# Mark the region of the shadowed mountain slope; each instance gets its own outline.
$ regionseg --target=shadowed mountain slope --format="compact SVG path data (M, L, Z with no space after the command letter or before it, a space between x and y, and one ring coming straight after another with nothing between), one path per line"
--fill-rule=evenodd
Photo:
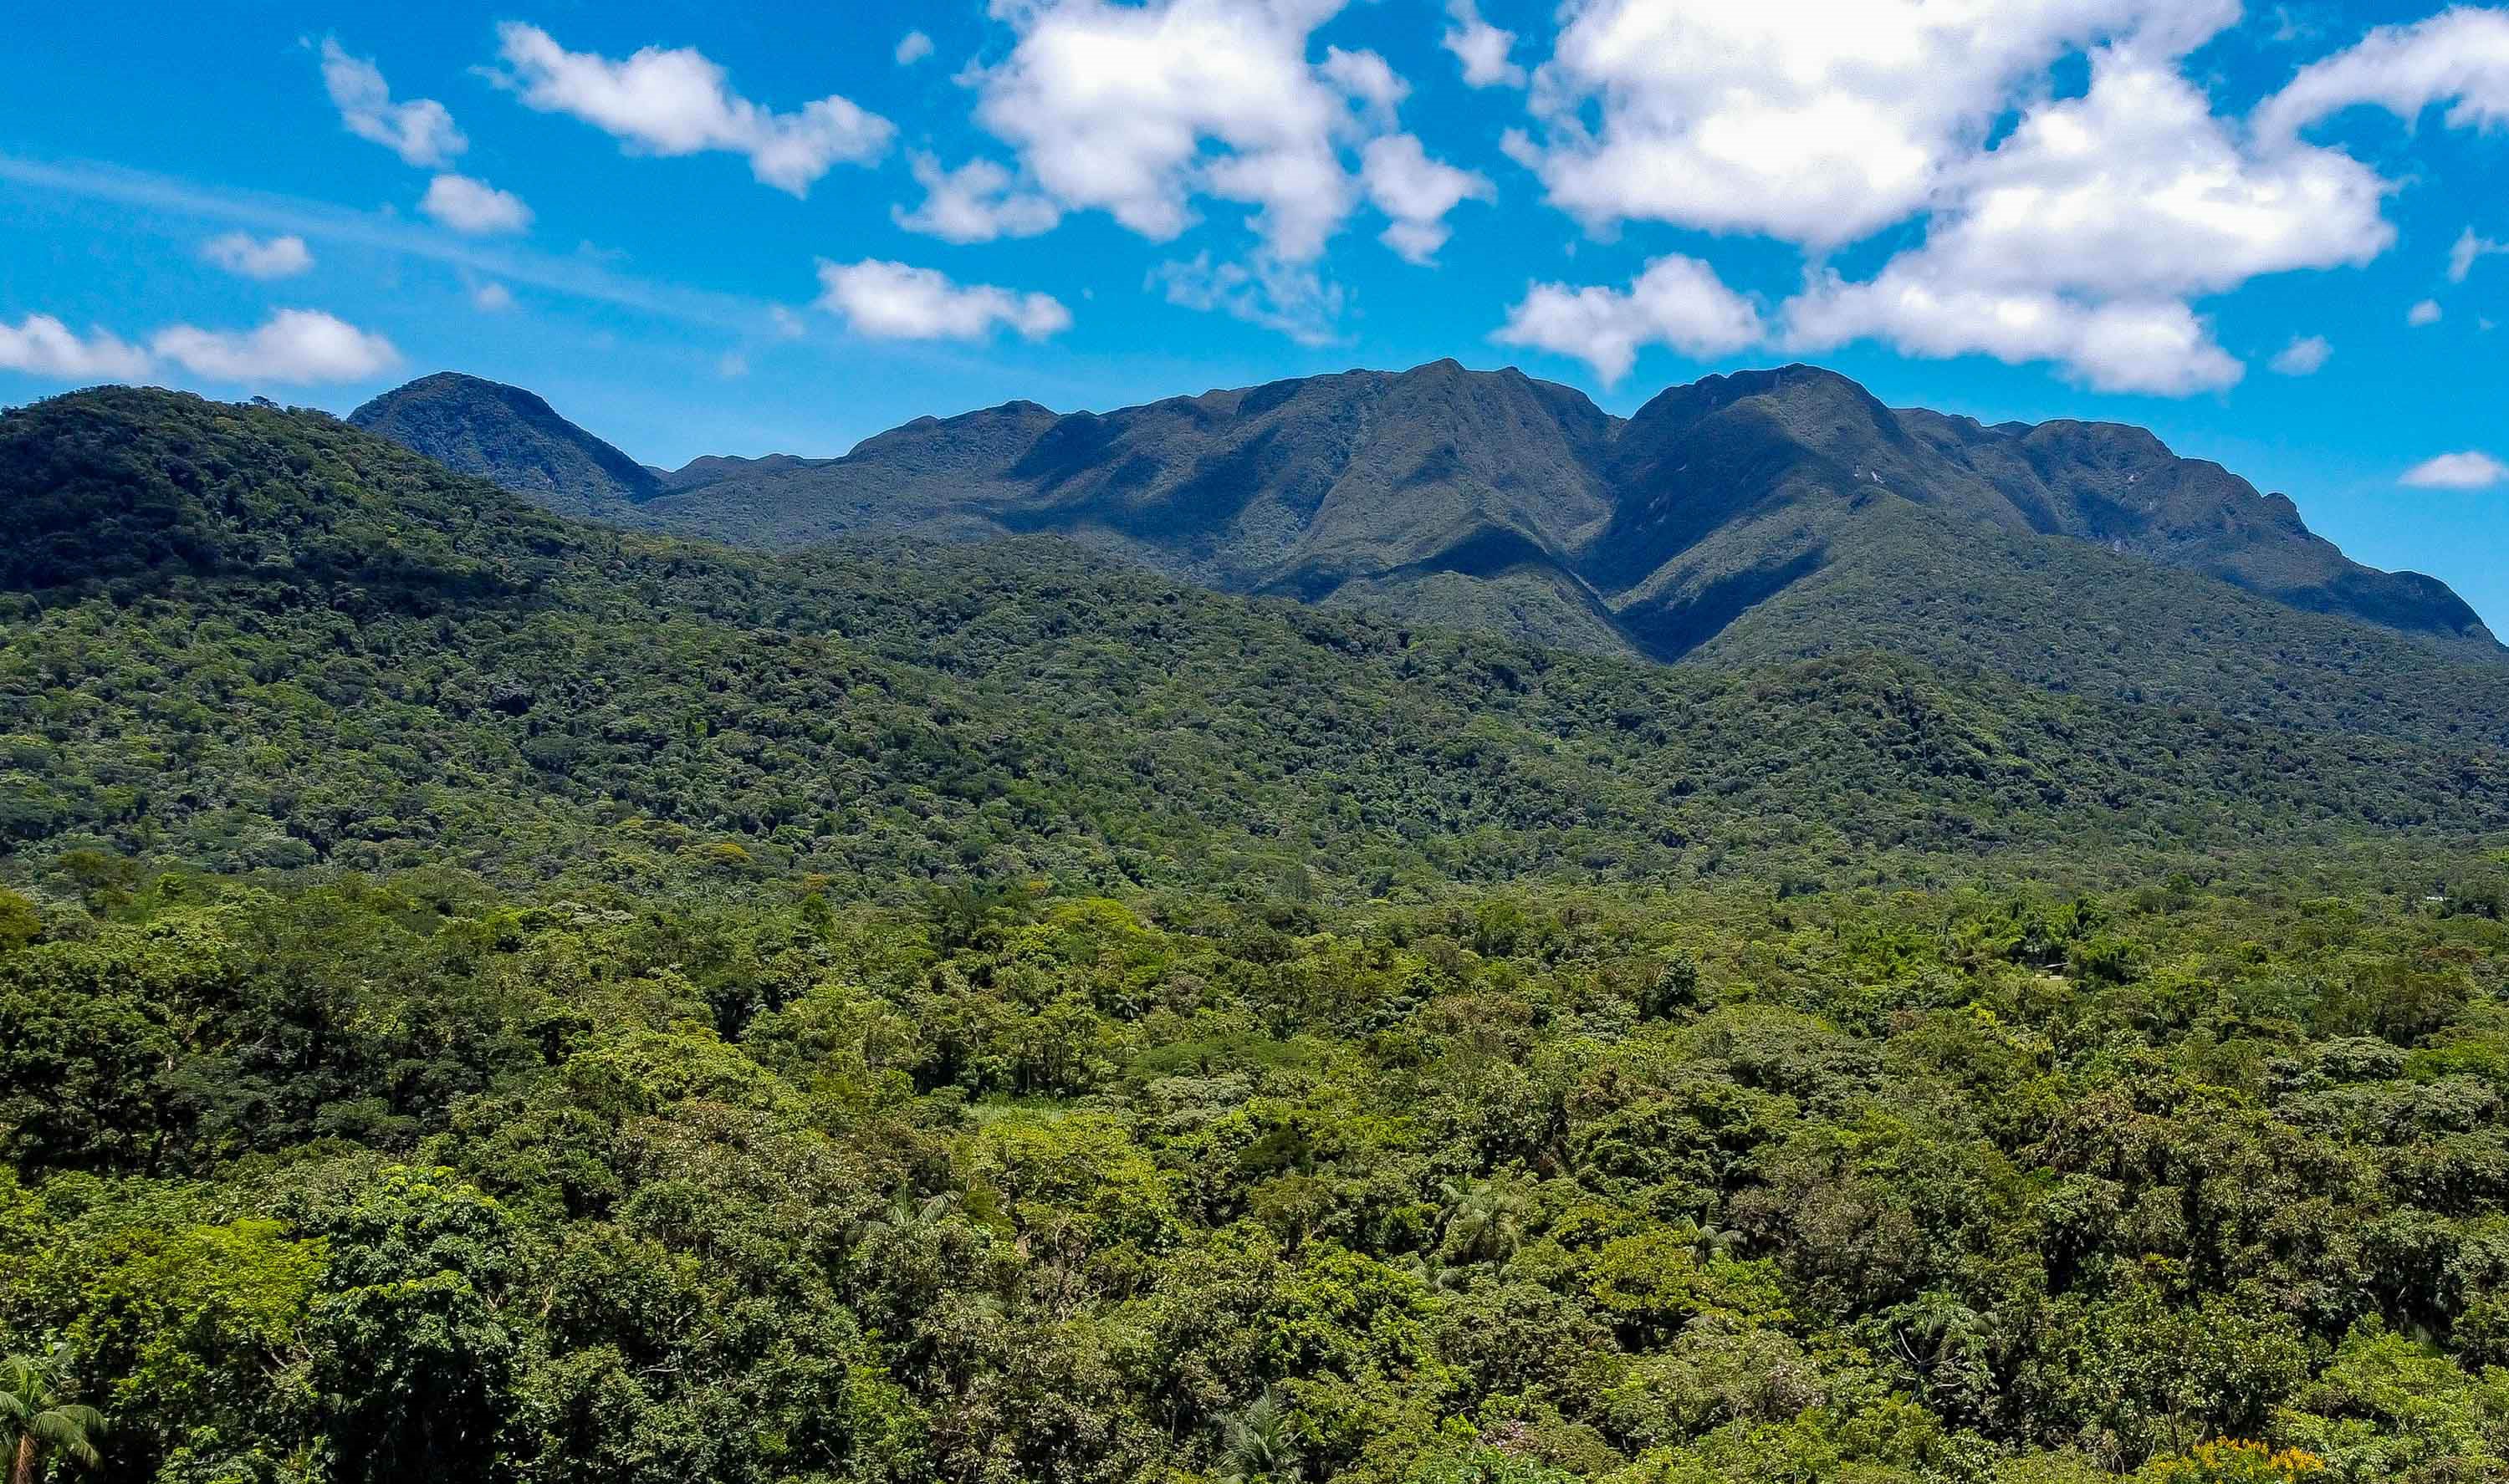
M350 415L349 422L423 454L454 471L485 478L561 514L601 516L621 514L620 507L652 499L665 491L662 477L556 414L542 397L525 390L445 371L426 377L366 402Z
M2164 612L2112 615L2141 643L2160 643L2226 602L2225 586L2292 610L2371 624L2460 660L2496 663L2508 656L2466 604L2433 577L2369 570L2308 531L2288 498L2264 495L2217 464L2177 458L2145 429L2103 424L2001 425L1885 406L1847 378L1807 365L1720 376L1665 391L1626 421L1605 415L1572 389L1443 361L1399 373L1357 371L1164 400L1106 414L1057 415L1030 402L906 424L835 460L703 460L662 479L665 492L607 517L742 543L780 547L880 533L955 539L1058 534L1205 586L1349 605L1584 649L1676 659L1725 638L1729 649L1818 649L1856 638L1891 610L1761 608L1798 586L1873 597L1870 581L1816 583L1822 573L1931 541L1919 566L1952 574L1995 612L2114 608L2099 590L2121 560L2186 576L2160 594ZM1779 613L1823 632L1770 631Z

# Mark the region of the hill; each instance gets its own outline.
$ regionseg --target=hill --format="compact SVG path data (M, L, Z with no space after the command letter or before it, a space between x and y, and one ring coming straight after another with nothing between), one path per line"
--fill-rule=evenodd
M611 514L665 492L664 478L558 416L542 397L523 390L451 372L428 375L356 408L348 421L419 452L453 470L482 477L560 513L579 516Z
M2447 838L2503 822L2509 680L2441 667L2371 678L2395 717L2319 733L2204 710L2055 694L1984 670L1955 675L1870 650L1738 669L1656 666L1202 591L1035 538L978 546L771 556L562 521L340 422L161 392L114 390L68 395L0 419L0 515L44 534L9 559L0 708L9 756L6 832L22 866L87 847L154 852L210 867L458 863L498 875L750 882L814 872L860 887L962 872L1086 884L1301 882L1337 895L1444 879L1691 877L1733 869L1823 871L1877 855L2044 851L2094 839L2118 850L2169 851L2406 831ZM2368 706L2321 687L2311 705Z
M1926 410L1890 410L1847 379L1807 365L1723 376L1665 391L1624 422L1563 387L1442 361L1403 373L1357 371L1067 417L1028 402L900 427L835 460L702 460L669 476L640 510L600 509L607 517L750 544L787 546L873 532L958 538L1058 533L1205 586L1370 607L1590 650L1676 659L1720 636L1762 602L1918 529L1933 530L1929 567L1960 566L1965 585L2003 590L2028 578L2093 606L2115 565L2069 559L2080 547L2206 577L2288 608L2382 626L2457 658L2495 663L2509 657L2467 606L2435 578L2362 568L2307 529L2288 497L2262 494L2216 464L2178 458L2145 429L2108 424L1984 425ZM530 494L545 488L537 464L506 474L452 462ZM2218 610L2218 596L2191 584L2170 589L2174 611ZM2018 570L2007 559L2014 538L2049 539ZM448 438L401 439L432 457ZM1900 518L1910 505L1938 517L1930 527ZM2132 625L2138 612L2120 608L2096 619ZM2140 636L2149 645L2183 642L2183 631ZM1849 632L1879 614L1840 612Z

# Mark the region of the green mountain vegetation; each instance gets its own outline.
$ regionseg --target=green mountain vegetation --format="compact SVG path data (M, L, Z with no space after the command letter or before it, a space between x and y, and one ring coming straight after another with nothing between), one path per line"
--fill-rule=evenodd
M1030 402L906 425L836 460L698 460L637 509L560 504L561 509L748 544L788 546L875 532L960 538L1045 532L1066 535L1177 577L1220 589L1333 601L1588 650L1676 659L1733 629L1744 649L1773 644L1753 606L1811 583L1843 631L1890 619L1889 608L1839 610L1829 569L1905 552L1913 532L1926 533L1922 561L1969 588L2046 584L2068 604L2095 604L2118 555L2185 579L2155 583L2161 613L2116 604L2098 616L2139 647L2186 642L2174 614L2224 609L2223 582L2284 608L2362 620L2476 663L2509 659L2470 609L2434 578L2364 569L2307 530L2290 499L2264 495L2215 464L2180 459L2143 428L2073 422L1991 427L1924 410L1893 411L1837 374L1804 366L1725 376L1666 390L1626 421L1607 416L1571 389L1443 361L1402 373L1356 371L1061 418ZM433 377L416 387L445 412L426 429L369 424L418 450L547 501L546 461L505 433L511 388ZM518 447L510 472L468 462L487 443Z
M1983 671L1959 679L1873 650L1737 672L1597 659L1198 591L1049 542L768 557L565 523L331 420L145 392L92 392L16 413L0 432L0 494L24 538L0 564L15 611L0 689L12 772L4 828L29 862L75 850L151 853L213 870L337 864L371 870L449 862L505 879L655 880L819 872L856 890L965 872L1091 887L1296 880L1343 897L1442 879L1694 877L1735 868L1859 872L1880 856L2098 841L2127 849L2244 848L2259 835L2330 843L2365 828L2465 838L2501 826L2509 806L2509 673L2394 679L2388 712L2352 719L2350 692L2285 682L2297 698L2361 723L2332 735L2211 711L2052 694ZM2421 651L2358 625L2336 625L2372 650Z
M664 492L664 477L558 416L541 396L523 390L448 372L428 376L369 401L350 414L349 422L413 448L454 471L484 477L561 514L597 517L617 515Z
M958 1484L2040 1484L2488 1480L2509 1470L2509 674L2432 638L2280 603L2151 560L1908 501L1674 666L1529 643L1572 586L1518 586L1519 637L1440 628L1375 606L1229 597L1046 535L768 552L570 520L326 416L107 389L0 415L0 1438L27 1480ZM1409 578L1423 606L1473 604L1461 573ZM2126 615L2201 591L2152 630Z

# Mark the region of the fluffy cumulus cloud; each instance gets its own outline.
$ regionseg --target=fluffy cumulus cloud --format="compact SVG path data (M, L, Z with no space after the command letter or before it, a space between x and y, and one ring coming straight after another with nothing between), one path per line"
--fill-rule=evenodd
M2407 323L2413 327L2419 328L2438 323L2443 317L2443 308L2433 299L2424 299L2414 304L2407 312Z
M719 150L746 156L757 180L799 197L840 163L869 164L884 155L896 131L890 122L835 94L780 114L732 93L725 69L693 49L644 48L623 60L567 51L544 31L518 21L500 26L501 54L506 69L498 77L533 108L576 117L614 135L630 151L670 157Z
M2280 375L2298 377L2313 375L2326 365L2332 354L2331 343L2323 336L2296 337L2269 360L2269 369Z
M1727 354L1760 341L1764 328L1756 308L1724 284L1707 263L1673 254L1653 260L1627 289L1549 283L1535 283L1492 338L1502 344L1538 349L1585 359L1609 386L1629 372L1642 346L1665 345L1694 358Z
M2260 154L2245 150L2169 57L2106 48L2093 56L2091 87L2081 97L2041 103L2026 112L2008 138L1946 176L1951 204L1929 226L1926 250L1935 272L1967 283L2073 290L2098 296L2177 295L2225 289L2265 274L2367 263L2392 244L2396 234L2380 213L2387 187L2374 171L2340 152L2299 145Z
M904 229L959 243L1032 237L1054 229L1061 219L1061 208L1052 199L1032 189L1022 187L1011 170L991 161L976 160L951 171L930 155L918 154L909 163L913 176L925 192L924 202L915 209L893 208L893 219Z
M1888 341L1904 353L1933 358L1981 353L2011 363L2051 361L2095 390L2182 396L2236 384L2245 372L2240 362L2218 346L2206 321L2185 303L2167 300L2090 302L2041 290L1974 287L1939 278L1915 258L1891 264L1872 281L1849 283L1831 275L1784 306L1786 343L1800 351L1816 351L1865 337Z
M893 60L900 66L912 65L930 56L934 51L934 44L928 35L919 30L910 30L897 44L893 53Z
M1516 40L1515 34L1488 22L1480 15L1475 0L1448 0L1447 13L1450 23L1441 39L1444 49L1456 57L1467 85L1477 88L1503 86L1521 87L1527 82L1524 69L1510 58Z
M2305 67L2284 89L2260 107L2255 121L2261 136L2288 137L2349 107L2378 106L2411 121L2435 103L2451 104L2446 120L2451 126L2484 128L2509 124L2509 11L2460 6L2419 22L2376 28L2356 44Z
M355 382L370 379L399 362L399 353L387 338L362 331L328 313L286 308L251 331L212 331L180 324L159 332L151 342L155 354L213 382L302 384Z
M1541 177L1551 201L1601 235L1637 220L1777 238L1810 249L1806 288L1781 308L1782 342L1808 352L1873 337L1918 356L1981 353L2013 362L2052 361L2082 384L2110 390L2187 394L2235 384L2244 367L2219 345L2194 302L2266 275L2368 264L2396 241L2383 205L2394 185L2346 153L2221 116L2186 70L2188 56L2239 18L2237 0L1870 0L1851 8L1814 0L1711 7L1673 0L1573 0L1550 56L1531 76L1532 128L1511 133L1508 152ZM1829 254L1893 228L1917 239L1857 280L1829 269ZM2484 65L2461 62L2451 75L2461 117L2475 118ZM2050 69L2077 53L2089 58L2088 87L2061 95Z
M822 261L818 270L822 290L817 305L843 318L851 331L870 338L921 340L985 338L997 328L1007 328L1029 339L1039 339L1067 329L1072 318L1062 303L1042 293L1023 293L990 285L959 285L938 271L891 261L866 260L849 264Z
M1393 130L1397 111L1411 90L1379 54L1368 50L1351 51L1329 46L1317 70L1359 109L1373 129Z
M203 255L211 263L231 273L255 279L272 280L292 277L311 269L314 258L302 238L290 235L259 240L238 231L216 237L203 244Z
M2467 451L2438 456L2409 469L2401 477L2400 482L2408 487L2463 491L2489 488L2509 479L2509 464L2486 453Z
M1162 264L1148 281L1173 303L1233 315L1315 345L1329 342L1344 295L1318 268L1328 242L1366 202L1387 215L1383 240L1410 260L1428 262L1449 236L1443 217L1461 202L1490 198L1487 179L1435 160L1400 128L1398 113L1411 88L1376 52L1315 46L1317 29L1345 9L1344 0L996 0L991 10L1014 34L1004 56L964 76L977 93L976 120L1016 152L1021 176L1066 212L1103 210L1139 236L1167 242L1195 225L1215 202L1244 208L1253 241L1250 249ZM1495 32L1495 67L1505 68L1506 33ZM1490 56L1490 37L1475 35L1475 56Z
M326 90L348 131L391 149L410 166L431 168L444 167L467 148L468 142L443 105L430 98L393 102L387 81L373 60L352 56L333 39L325 38L320 49L321 70Z
M1626 220L1657 220L1718 231L1749 231L1823 247L1859 240L1925 207L1980 143L2018 89L2065 55L2108 37L2134 37L2140 45L2169 52L2209 36L2237 15L2236 0L1759 0L1752 4L1697 4L1687 0L1589 0L1570 6L1553 56L1534 75L1532 95L1541 134L1521 140L1517 152L1540 173L1554 203L1599 227Z
M1792 343L1810 351L1871 335L1922 355L1983 353L2009 361L2055 360L2077 379L2100 390L2183 394L2229 386L2243 374L2188 301L2268 274L2369 263L2396 238L2381 212L2388 183L2346 154L2292 141L2262 147L2245 140L2182 74L2173 50L2138 42L2095 49L2086 93L2029 106L2003 141L1941 171L1923 245L1891 259L1871 282L1852 283L1824 275L1785 310Z
M1098 0L998 0L994 11L1016 30L1016 44L1001 61L973 75L979 122L1017 150L1030 176L1068 209L1105 209L1125 227L1155 241L1171 241L1195 221L1194 199L1202 194L1250 206L1266 253L1280 263L1311 263L1356 205L1358 190L1336 142L1359 123L1351 102L1379 117L1399 99L1399 81L1371 55L1341 52L1329 74L1308 56L1314 29L1340 9L1340 0L1155 0L1140 5Z
M532 219L532 212L519 198L471 177L448 173L433 177L419 205L425 214L452 230L470 235L509 234L526 230Z
M15 326L0 320L0 368L57 382L136 381L146 376L153 365L147 352L98 328L82 338L55 316L30 314Z
M1411 134L1392 134L1369 141L1363 154L1362 178L1368 200L1391 220L1380 239L1400 255L1415 263L1430 263L1451 234L1443 218L1464 201L1494 201L1495 190L1487 178L1430 158L1419 140Z

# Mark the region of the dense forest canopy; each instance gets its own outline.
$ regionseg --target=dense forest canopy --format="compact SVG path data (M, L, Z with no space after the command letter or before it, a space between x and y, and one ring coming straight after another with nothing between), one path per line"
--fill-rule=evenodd
M0 1436L30 1480L332 1481L1431 1484L2062 1484L2309 1479L2449 1484L2509 1475L2509 789L2490 692L2374 663L2387 640L2315 618L2358 649L2291 656L2223 707L2151 654L2153 699L1900 648L1721 655L1674 669L1186 588L1050 541L757 554L564 522L321 416L108 390L0 417Z

